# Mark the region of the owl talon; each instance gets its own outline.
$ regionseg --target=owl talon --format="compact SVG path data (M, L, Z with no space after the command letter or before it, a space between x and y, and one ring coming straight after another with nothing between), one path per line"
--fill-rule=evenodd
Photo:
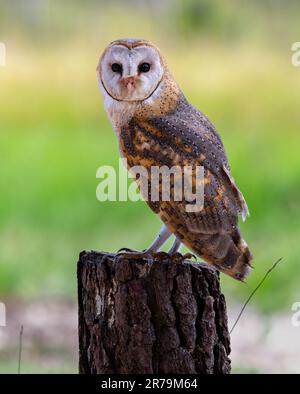
M136 250L124 247L120 249L117 251L118 254L122 252L137 253L143 253L140 251Z
M197 256L191 253L187 253L183 255L182 256L183 260L195 259L193 260L197 261Z
M124 258L132 260L135 260L148 259L149 256L150 255L142 252L137 252L131 251L133 252L127 251L121 251L116 254L117 259Z
M170 254L169 255L174 262L178 263L182 263L186 260L189 260L193 258L197 261L197 257L193 254L191 253L187 253L183 255L181 253L177 252L176 253Z
M134 260L147 260L150 264L153 262L154 258L153 254L145 250L141 251L132 250L128 248L123 248L118 251L118 252L115 256L115 257L117 261L121 259Z

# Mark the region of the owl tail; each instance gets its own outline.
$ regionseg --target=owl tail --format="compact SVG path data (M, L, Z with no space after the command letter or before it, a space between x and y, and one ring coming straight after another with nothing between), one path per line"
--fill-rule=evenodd
M241 281L245 281L252 268L251 262L253 257L246 243L243 239L239 233L239 239L237 244L233 241L234 246L230 247L226 256L224 259L224 263L220 269L224 273L236 279ZM228 262L232 262L230 266L228 266Z
M214 266L220 271L240 281L244 281L251 270L252 255L246 243L241 236L241 235L238 229L232 234L214 234L207 236L204 246L202 245L200 256L202 257L208 262ZM197 250L193 250L197 253Z

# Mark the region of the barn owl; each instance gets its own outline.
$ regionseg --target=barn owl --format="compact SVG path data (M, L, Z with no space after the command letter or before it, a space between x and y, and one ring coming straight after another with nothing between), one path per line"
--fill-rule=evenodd
M154 212L159 215L163 223L162 230L152 244L142 253L149 254L156 254L173 233L176 237L169 253L176 254L182 243L193 252L220 271L238 280L243 280L250 271L252 256L246 243L241 236L238 224L238 215L245 219L248 214L247 205L232 176L222 142L215 128L206 116L189 103L171 74L164 57L156 46L146 40L138 39L121 39L111 43L104 51L100 59L97 69L98 82L104 98L104 106L117 136L121 156L126 159L128 169L140 164L149 170L153 166L204 166L204 207L198 212L187 212L186 207L187 201L168 201L147 199L147 203Z

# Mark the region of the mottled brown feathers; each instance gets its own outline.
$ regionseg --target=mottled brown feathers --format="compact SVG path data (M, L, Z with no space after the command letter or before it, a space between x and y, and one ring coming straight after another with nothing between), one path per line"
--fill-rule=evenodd
M155 204L151 203L151 195L147 196L149 205L161 218L170 229L187 247L223 272L239 280L243 280L247 274L252 257L248 248L240 235L238 227L238 213L247 214L242 195L235 184L230 174L228 161L224 151L223 145L215 129L206 117L194 108L181 96L178 100L175 108L158 116L142 117L138 115L133 117L127 125L122 128L120 135L122 149L129 162L129 166L138 165L143 165L150 170L151 166L165 166L202 165L205 169L204 207L201 212L193 213L186 212L186 202L170 201L161 201Z

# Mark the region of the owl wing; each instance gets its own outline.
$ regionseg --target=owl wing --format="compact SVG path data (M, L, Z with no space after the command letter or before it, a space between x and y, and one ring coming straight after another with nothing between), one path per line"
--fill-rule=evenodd
M240 214L244 221L249 213L246 202L242 194L238 188L231 174L229 165L222 142L215 128L205 115L186 102L175 111L163 117L157 117L149 120L150 127L159 130L159 138L164 146L171 146L180 159L185 158L189 164L203 166L206 181L204 189L204 211L196 214L186 215L185 213L183 220L194 221L194 231L207 231L211 232L232 230L232 226L236 226L238 214ZM174 162L173 165L177 165L180 163Z
M186 212L186 201L159 201L155 206L148 201L149 206L156 211L167 225L183 243L199 255L225 273L239 280L243 280L249 272L249 267L252 256L238 229L238 217L240 213L244 220L248 214L247 205L230 172L229 164L220 138L216 130L209 120L199 111L184 100L175 111L161 117L154 117L136 126L155 148L153 151L144 152L145 156L154 158L160 154L157 164L170 166L195 165L204 166L204 205L202 209L196 212ZM163 152L169 152L165 156Z

